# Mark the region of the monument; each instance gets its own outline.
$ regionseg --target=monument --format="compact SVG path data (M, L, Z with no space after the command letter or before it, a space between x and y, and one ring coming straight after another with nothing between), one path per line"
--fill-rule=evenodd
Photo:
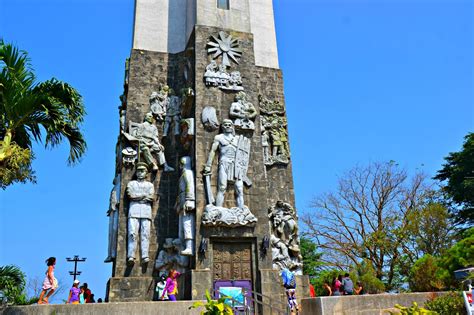
M115 178L110 198L109 250L105 262L112 263L112 275L107 286L107 299L112 302L153 300L157 278L172 268L183 273L179 282L179 299L201 299L205 291L222 287L238 286L272 297L283 295L279 272L284 267L299 275L298 295L308 294L307 279L302 274L302 259L299 246L298 219L295 208L291 156L288 134L282 74L279 68L274 26L272 0L136 0L132 52L126 64L124 90L118 112L120 127L116 150Z

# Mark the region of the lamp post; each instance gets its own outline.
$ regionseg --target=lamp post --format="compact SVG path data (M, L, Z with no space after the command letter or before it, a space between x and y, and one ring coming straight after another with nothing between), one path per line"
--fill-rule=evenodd
M69 262L74 262L74 271L69 271L69 275L73 275L75 281L76 280L76 276L82 274L80 273L82 272L77 270L77 266L78 262L85 262L86 260L86 258L79 258L79 255L75 255L74 258L67 258L65 259Z

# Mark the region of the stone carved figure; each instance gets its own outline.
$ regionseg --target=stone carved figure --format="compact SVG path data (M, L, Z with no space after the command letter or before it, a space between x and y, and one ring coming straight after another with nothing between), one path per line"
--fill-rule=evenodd
M255 128L254 122L257 112L253 104L247 101L247 97L245 92L241 91L235 97L235 101L231 104L229 116L234 119L234 125L236 129L245 130L254 130Z
M224 119L222 125L222 133L215 136L203 173L205 177L205 187L208 203L203 214L203 224L210 225L238 226L256 223L257 219L244 204L244 193L243 195L244 183L249 187L251 183L247 176L250 154L250 140L242 135L235 135L233 123L230 119ZM217 182L218 186L215 202L212 193L210 180L212 164L217 151L219 156ZM228 187L228 183L233 183L235 192L237 206L230 209L224 208L224 197Z
M170 127L173 125L174 128L172 133L176 136L180 134L181 107L181 98L173 94L174 93L172 89L168 98L169 100L168 106L166 110L166 114L163 131L163 137L166 137L170 131Z
M125 131L126 112L126 110L121 107L119 107L120 115L120 132Z
M185 272L185 270L189 264L189 258L186 256L180 255L179 252L181 249L181 241L179 238L175 239L171 238L166 238L164 243L163 248L159 253L155 262L154 268L159 271L168 271L172 269L179 271L181 273Z
M137 151L135 150L131 147L126 147L126 148L122 150L122 162L125 167L132 167L134 166L137 159Z
M300 251L298 233L297 216L293 207L288 203L281 201L277 201L276 205L269 208L268 213L269 220L272 233L270 240L272 248L272 255L274 267L276 269L281 269L286 268L298 274L302 274L302 257Z
M136 175L137 179L130 181L127 185L126 192L130 201L128 213L128 233L127 256L127 260L129 264L133 264L135 261L135 254L138 242L138 237L140 234L140 247L142 263L147 263L149 260L149 244L150 230L152 215L152 210L151 206L153 201L154 193L154 188L153 184L145 179L147 175L147 164L140 162L137 164Z
M231 60L238 64L242 51L239 47L239 43L237 39L232 38L232 36L221 31L218 36L211 35L209 43L207 43L208 49L208 54L212 55L211 60L204 74L204 79L206 86L214 86L224 90L243 91L241 75L239 71L233 71L229 74L227 70L231 65L230 60ZM218 56L222 56L222 63L219 65L215 59L220 57Z
M290 153L288 142L287 121L285 115L285 110L283 105L278 101L271 101L259 94L260 111L261 117L262 143L264 136L269 145L266 148L264 145L264 163L269 166L276 164L281 164L285 165L289 163ZM269 152L265 152L266 149Z
M154 91L150 96L150 109L157 121L162 122L167 112L168 105L169 101L168 96L170 90L169 86L165 85L162 85L159 91L159 92Z
M207 131L214 131L218 129L219 127L219 122L217 117L215 108L211 106L207 106L205 107L204 107L201 115L201 119L202 123Z
M109 225L108 248L108 255L104 262L107 263L115 261L116 256L118 224L118 212L120 200L120 181L121 175L117 174L113 181L113 187L111 191L109 202L109 208L107 212L107 216L109 217Z
M150 112L145 115L144 123L129 122L129 133L122 132L126 139L133 143L137 143L140 155L145 163L155 171L159 169L156 160L153 156L153 154L157 154L159 164L164 166L164 172L169 172L175 170L167 164L164 152L164 148L159 141L158 129L153 123L153 116Z
M194 254L193 244L195 239L195 194L194 175L191 166L191 158L188 156L184 156L180 160L181 175L178 182L179 193L177 198L175 207L179 217L179 230L178 234L182 244L184 244L184 248L180 253L181 255L188 256L193 256Z
M181 119L180 126L180 142L183 146L184 150L189 151L192 146L194 137L194 118L188 118L184 119Z

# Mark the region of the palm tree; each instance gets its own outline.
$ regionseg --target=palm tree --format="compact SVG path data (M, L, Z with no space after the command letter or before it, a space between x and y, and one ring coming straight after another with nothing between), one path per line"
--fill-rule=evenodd
M86 149L86 143L79 128L86 114L81 95L71 86L54 78L43 82L37 82L26 51L20 51L14 46L0 39L0 170L4 165L7 159L17 151L11 149L15 145L25 150L31 150L33 141L42 143L45 134L45 148L57 147L65 138L69 143L70 148L68 160L68 165L73 165L80 161Z

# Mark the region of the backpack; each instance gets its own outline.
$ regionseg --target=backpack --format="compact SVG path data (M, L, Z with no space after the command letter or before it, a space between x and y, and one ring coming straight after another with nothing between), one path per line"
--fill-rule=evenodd
M296 288L296 279L294 273L290 271L287 269L283 269L281 274L283 282L284 287L287 288Z

